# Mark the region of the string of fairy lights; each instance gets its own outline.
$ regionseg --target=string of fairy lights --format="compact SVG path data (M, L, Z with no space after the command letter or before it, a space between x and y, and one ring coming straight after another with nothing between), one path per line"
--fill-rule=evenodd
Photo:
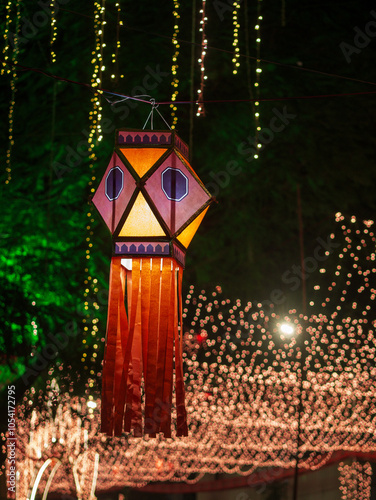
M55 63L56 59L55 44L57 36L57 24L55 6L55 0L50 0L51 30L50 49L50 53L51 63Z
M240 4L238 0L234 0L233 5L233 42L234 52L232 61L233 63L233 74L238 74L238 68L240 65L239 59L240 55L239 42L239 31L240 27L239 20L239 15Z
M334 313L335 318L341 314L341 309L349 304L349 289L353 282L362 278L362 283L357 290L361 297L364 297L364 292L369 290L370 294L366 304L362 311L362 316L365 317L370 314L373 306L373 302L376 298L376 289L370 286L370 279L376 272L376 264L372 265L375 260L375 254L371 253L367 260L371 265L366 268L360 262L360 256L366 245L366 238L370 238L372 243L375 244L376 238L372 230L373 221L363 221L364 226L363 229L350 227L358 222L355 216L350 217L351 225L347 228L344 215L339 212L336 215L336 222L340 223L345 236L345 244L342 250L339 254L334 278L329 287L327 297L320 303L322 308L326 308L330 306L331 302L336 304ZM352 297L351 306L352 310L356 310L359 306L363 307L362 300L360 303ZM314 291L319 292L321 288L321 284L315 284ZM313 307L317 305L314 299L308 304ZM326 270L322 266L320 273L325 274ZM335 323L333 318L331 324ZM335 237L332 233L331 237Z
M368 462L360 463L358 460L354 459L350 465L343 462L338 465L340 488L341 496L341 500L357 499L358 500L371 500L372 465Z
M3 56L3 62L1 70L1 76L8 72L8 75L11 71L10 65L6 64L10 61L10 28L13 21L12 19L12 15L11 11L13 3L13 0L8 0L6 7L5 16L5 27L3 36L4 40L4 47L2 52Z
M3 53L5 62L2 69L2 75L6 70L6 74L10 74L10 87L11 95L9 103L8 120L8 147L6 153L5 166L6 174L5 185L10 183L12 176L11 156L14 143L14 113L16 90L17 92L16 85L18 77L16 67L18 61L19 47L19 41L18 37L21 17L21 0L16 0L16 7L15 20L12 19L12 8L13 2L8 2L6 10L6 27L4 35L5 41L5 45ZM10 56L10 42L9 42L11 34L10 29L12 22L15 24L15 33L13 37L13 49ZM5 63L10 60L12 64L11 68Z
M115 6L117 14L116 33L115 49L112 53L111 57L111 61L113 66L113 71L110 77L115 80L115 83L119 83L118 82L119 77L124 78L123 74L119 75L119 54L121 46L120 33L120 29L123 25L123 21L121 18L121 12L122 14L120 2L116 2Z
M260 86L262 69L261 66L261 24L263 17L261 14L261 4L262 0L257 0L257 20L254 26L254 31L256 47L256 62L254 82L255 92L256 98L252 106L255 131L255 140L257 149L261 149L263 145L259 141L259 132L261 131L260 120L260 100ZM232 60L233 66L233 74L237 75L240 64L239 32L240 28L239 16L240 6L240 2L237 0L233 0L233 14L232 18L233 24L233 56ZM260 154L256 151L254 155L254 159L258 159ZM248 16L248 10L245 8L245 15ZM248 19L246 19L246 30L248 25ZM245 37L248 44L248 36Z
M106 0L94 2L95 11L94 16L95 47L92 53L92 60L93 72L91 80L91 85L98 88L91 101L93 106L89 116L90 122L90 130L88 140L91 178L88 183L91 195L95 192L94 184L96 179L95 166L97 159L95 151L96 144L95 139L99 142L103 139L101 124L103 110L101 100L102 91L99 90L106 68L104 62L104 49L106 45L104 41L104 33L106 22ZM92 277L93 273L90 269L90 256L93 245L92 240L93 233L92 226L94 220L90 205L87 212L88 222L86 227L87 231L86 243L87 241L86 257L87 261L84 295L84 308L87 314L83 320L84 326L84 337L82 341L85 349L81 359L85 370L89 371L88 384L90 388L94 385L93 377L95 373L92 367L96 360L100 343L97 338L99 330L97 312L99 308L97 298L98 290L98 278ZM116 83L119 78L125 78L119 71L119 54L121 46L120 29L123 25L121 18L121 5L118 1L115 5L117 17L117 25L115 47L112 52L111 57L112 68L111 77ZM88 341L88 337L94 338L94 343ZM99 341L104 342L103 336Z
M32 349L31 356L32 358L35 354L35 351L37 347L38 337L38 328L37 319L35 316L31 322L32 332ZM32 301L32 306L35 306L37 302L33 301Z
M257 0L257 21L254 27L255 32L256 48L256 58L255 81L254 85L255 89L256 99L260 99L260 88L262 68L261 67L261 24L263 17L261 14L261 6L262 0ZM261 130L260 121L259 100L254 101L255 108L254 117L256 132L255 136L258 149L262 148L262 143L259 142L258 137ZM259 156L257 151L253 157L257 160Z
M171 99L172 103L170 104L171 112L171 117L172 121L171 128L175 130L178 118L176 113L177 111L177 107L175 103L177 97L179 92L178 88L179 84L179 80L177 76L178 64L178 59L180 48L179 39L178 41L179 31L179 27L178 20L180 19L179 8L180 7L179 0L174 0L173 17L174 15L174 30L172 38L172 43L174 48L174 52L172 56L172 65L171 70L172 76L172 80L171 84L173 88Z
M98 319L96 312L99 308L96 297L98 290L98 280L92 276L90 261L92 246L93 248L92 238L93 234L92 225L95 219L91 211L91 206L89 205L87 211L87 217L88 219L86 228L87 232L86 241L87 245L86 252L87 265L85 269L86 277L84 281L84 307L86 314L83 320L84 327L84 333L82 341L85 349L81 359L84 365L84 369L88 371L90 375L88 381L90 387L94 386L92 378L95 372L90 366L94 363L97 356L98 342L94 343L90 358L89 357L89 351L93 342L88 342L88 336L96 338L98 330ZM91 84L93 88L100 88L105 68L103 57L103 50L105 46L104 39L104 30L106 22L105 18L106 8L106 1L94 1L94 22L95 44L91 61L93 69ZM101 91L97 90L91 99L92 109L89 114L89 121L90 125L88 141L90 179L88 185L91 195L95 192L94 184L96 179L95 168L97 157L95 151L96 144L102 140L101 120L102 116ZM92 296L92 305L88 300Z
M197 109L196 116L205 116L204 98L204 94L205 80L207 79L207 75L205 73L205 60L207 49L207 40L205 30L206 25L207 21L206 12L206 0L202 0L202 5L200 11L200 17L201 15L199 31L201 32L201 52L198 60L200 71L200 86L197 92Z

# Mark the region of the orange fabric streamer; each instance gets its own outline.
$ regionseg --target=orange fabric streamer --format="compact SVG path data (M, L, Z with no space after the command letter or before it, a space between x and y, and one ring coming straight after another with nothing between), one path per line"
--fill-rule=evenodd
M116 435L133 430L134 436L138 437L147 434L153 437L162 432L166 437L171 437L171 422L174 364L176 375L176 394L177 436L187 435L186 413L184 403L184 387L182 365L181 306L181 290L182 270L172 257L154 258L133 258L131 272L122 266L120 257L114 256L111 263L106 346L103 370L101 431L111 435ZM142 393L146 403L142 406Z

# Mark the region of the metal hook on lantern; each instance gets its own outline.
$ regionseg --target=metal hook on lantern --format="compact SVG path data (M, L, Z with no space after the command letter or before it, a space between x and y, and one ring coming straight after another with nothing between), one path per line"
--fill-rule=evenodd
M159 115L170 130L171 130L171 128L168 124L167 122L157 108L159 107L159 103L156 103L156 101L154 98L150 98L150 103L152 106L152 108L149 114L143 127L143 131L144 130L150 118L151 126L151 130L153 130L153 124L154 110L156 110Z

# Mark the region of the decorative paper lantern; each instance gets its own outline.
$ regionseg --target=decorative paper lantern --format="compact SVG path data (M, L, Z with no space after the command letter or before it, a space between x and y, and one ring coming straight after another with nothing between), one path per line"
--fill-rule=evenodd
M93 202L111 231L113 239L113 255L111 264L106 342L102 382L102 398L101 431L111 435L133 430L135 436L152 435L162 431L166 437L171 437L171 416L174 370L175 366L175 384L177 424L177 436L187 435L187 430L182 363L182 308L181 289L186 250L201 222L212 200L210 195L188 162L188 146L172 131L118 130L115 150L101 182L93 198ZM142 411L142 380L144 389L145 403Z

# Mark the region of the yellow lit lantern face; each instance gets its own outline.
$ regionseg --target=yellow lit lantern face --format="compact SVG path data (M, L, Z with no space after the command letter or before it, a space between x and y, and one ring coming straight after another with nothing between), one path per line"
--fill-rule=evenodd
M119 237L162 237L166 235L161 226L141 192L139 192L130 212L125 221L119 233Z
M119 130L117 138L117 144L109 165L94 197L93 201L113 235L114 243L114 254L132 256L141 255L156 255L156 240L164 250L162 255L183 256L179 263L184 264L185 251L198 228L212 200L210 195L188 162L188 147L173 131L137 131ZM166 243L169 249L166 255Z

